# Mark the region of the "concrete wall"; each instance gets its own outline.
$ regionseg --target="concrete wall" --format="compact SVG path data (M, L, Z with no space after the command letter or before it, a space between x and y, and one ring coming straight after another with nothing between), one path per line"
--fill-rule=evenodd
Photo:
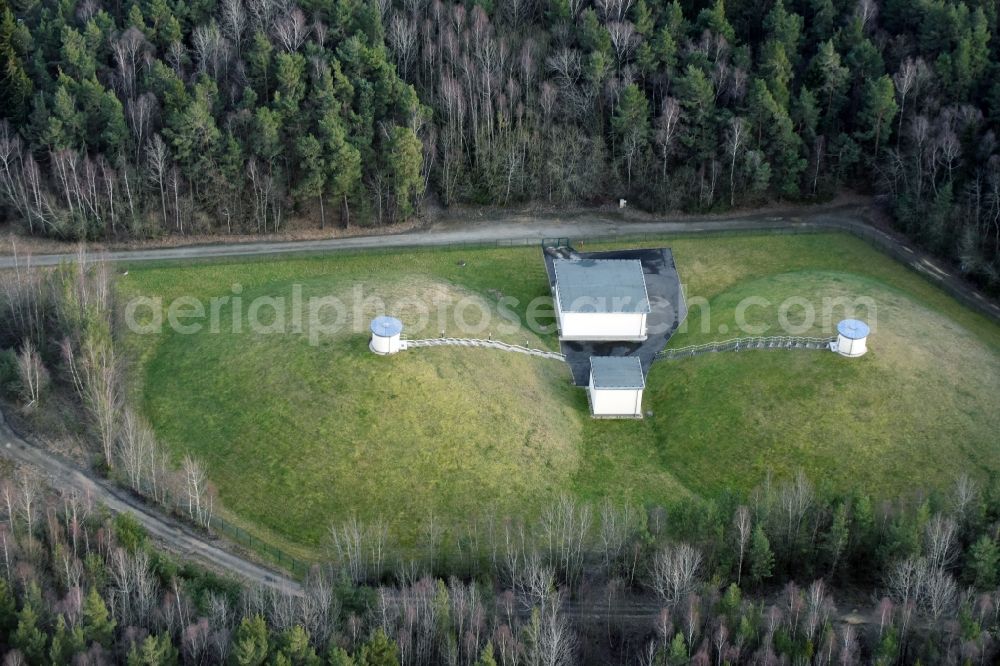
M866 338L856 339L851 339L842 335L838 335L837 344L837 353L846 356L853 357L860 356L866 353Z
M595 416L642 416L642 389L594 389L592 385L587 389L590 393L592 410Z
M400 351L401 343L401 335L387 336L381 336L373 334L370 343L370 349L377 354L393 354Z
M560 319L560 338L568 340L644 340L646 336L646 313L585 313L563 312L558 314Z

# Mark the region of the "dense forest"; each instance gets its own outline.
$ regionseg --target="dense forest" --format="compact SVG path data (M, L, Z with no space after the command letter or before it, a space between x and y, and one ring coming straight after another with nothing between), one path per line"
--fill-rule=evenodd
M624 197L649 210L718 210L770 200L821 201L846 186L886 194L900 229L993 289L1000 283L1000 66L997 4L991 0L716 0L523 0L448 2L436 0L128 0L124 2L0 0L0 200L5 215L31 233L76 239L220 231L272 232L294 217L347 224L387 224L411 216L424 202L485 204L597 202Z
M393 548L377 525L353 522L333 531L330 563L313 567L299 591L249 586L179 562L161 552L129 514L111 515L89 497L70 489L50 492L29 472L21 469L0 482L0 644L4 664L169 666L179 664L231 664L241 666L432 666L568 666L579 663L660 666L743 664L881 664L991 664L1000 656L997 523L1000 497L962 478L950 492L877 504L862 494L847 497L827 495L800 476L790 483L766 484L747 497L684 500L667 507L644 508L606 503L596 507L564 499L545 509L536 523L484 521L456 539L428 539L418 555Z

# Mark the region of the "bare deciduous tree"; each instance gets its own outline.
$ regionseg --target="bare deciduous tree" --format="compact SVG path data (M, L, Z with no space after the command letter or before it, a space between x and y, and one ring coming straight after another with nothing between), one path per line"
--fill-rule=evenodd
M631 59L633 53L639 42L639 38L632 23L627 21L612 21L605 26L615 53L617 68L621 69L627 61Z
M210 527L214 508L214 497L208 482L207 475L200 463L189 454L182 459L182 472L188 515L190 519L207 528Z
M727 154L730 158L730 205L735 206L735 171L736 161L746 139L748 131L748 125L741 117L732 117L726 131L725 141Z
M36 407L49 383L49 374L43 363L40 355L30 339L26 339L22 344L21 350L16 357L17 363L18 378L21 386L22 396L26 403L26 409Z
M662 181L666 182L669 155L678 136L679 124L681 116L681 107L677 99L669 96L664 98L661 107L661 111L655 122L655 141L660 149L660 153L662 168Z
M294 7L274 22L273 31L275 38L284 49L289 52L294 52L299 50L308 35L308 28L305 15L299 7Z
M235 54L240 55L242 40L248 24L248 17L246 9L242 0L223 0L221 16L223 29L227 37L232 44Z
M533 652L531 661L542 666L561 666L573 663L576 645L576 637L561 607L561 597L557 594L553 593L537 615L533 616L528 632L531 639L530 643Z
M112 40L111 47L117 68L117 80L123 94L127 100L135 99L136 89L136 77L142 54L146 44L145 37L141 30L133 26L125 30L118 39Z
M677 604L694 591L697 583L697 577L702 561L702 554L698 549L685 543L676 546L668 545L659 550L654 557L652 565L651 578L652 588L663 601L671 607Z
M397 60L397 64L403 77L408 79L411 62L415 56L417 44L417 26L411 19L407 19L402 13L398 12L393 15L387 33L387 39Z
M122 421L122 426L118 442L118 456L129 483L133 490L143 493L148 461L152 459L151 450L155 448L155 441L152 431L140 416L132 409L126 407Z
M109 563L110 584L109 597L111 601L111 609L120 625L150 627L154 618L153 610L158 594L158 584L149 566L149 553L144 549L137 549L135 553L129 553L123 548L117 548L112 551Z
M386 524L380 519L367 526L354 516L342 525L335 525L330 528L331 545L335 563L347 573L351 580L357 583L380 579L384 572L388 532Z
M744 505L739 505L736 510L733 521L733 525L736 531L736 535L738 550L737 586L741 581L742 567L746 551L752 532L752 522L749 508Z
M957 540L958 536L958 530L956 522L952 518L936 513L927 523L924 536L924 550L929 566L938 569L945 569L953 565L958 556Z

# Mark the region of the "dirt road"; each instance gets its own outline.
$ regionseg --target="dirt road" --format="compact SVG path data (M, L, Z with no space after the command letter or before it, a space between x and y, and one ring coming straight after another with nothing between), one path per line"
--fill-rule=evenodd
M851 204L815 209L796 209L733 217L698 218L666 221L600 212L563 216L552 214L476 218L436 225L428 229L391 234L298 241L269 241L208 244L107 252L99 256L114 262L133 262L208 259L388 248L423 247L491 243L525 243L550 238L586 239L624 237L646 234L695 234L745 230L839 230L854 234L883 249L921 273L970 307L1000 322L1000 305L984 296L942 262L917 249L900 236L876 228L866 221L866 206ZM77 253L32 255L31 264L38 266L49 266L77 259ZM17 258L0 255L0 269L14 268Z
M13 431L0 411L0 454L18 463L28 465L41 471L53 488L75 488L107 506L113 513L130 512L145 528L152 538L167 550L187 559L195 561L213 570L241 577L247 581L297 593L301 591L299 583L283 574L273 571L226 550L215 543L215 539L196 532L188 526L151 507L120 489L69 462L26 441Z

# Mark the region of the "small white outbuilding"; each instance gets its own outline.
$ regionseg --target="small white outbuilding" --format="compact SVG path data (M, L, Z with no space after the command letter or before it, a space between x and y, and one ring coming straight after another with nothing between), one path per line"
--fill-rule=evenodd
M835 350L839 354L848 357L858 357L864 355L867 350L867 338L870 332L868 325L862 321L854 319L846 319L839 322L837 326L838 333Z
M642 418L642 396L644 388L644 376L639 357L623 357L595 356L590 358L591 366L588 394L593 417L618 418Z
M370 327L371 333L370 350L377 354L384 355L398 353L401 349L401 335L403 327L399 319L389 316L379 316L372 320Z
M559 259L553 261L554 284L553 293L560 339L567 341L644 341L647 337L647 315L651 312L642 265L639 260L601 259Z

